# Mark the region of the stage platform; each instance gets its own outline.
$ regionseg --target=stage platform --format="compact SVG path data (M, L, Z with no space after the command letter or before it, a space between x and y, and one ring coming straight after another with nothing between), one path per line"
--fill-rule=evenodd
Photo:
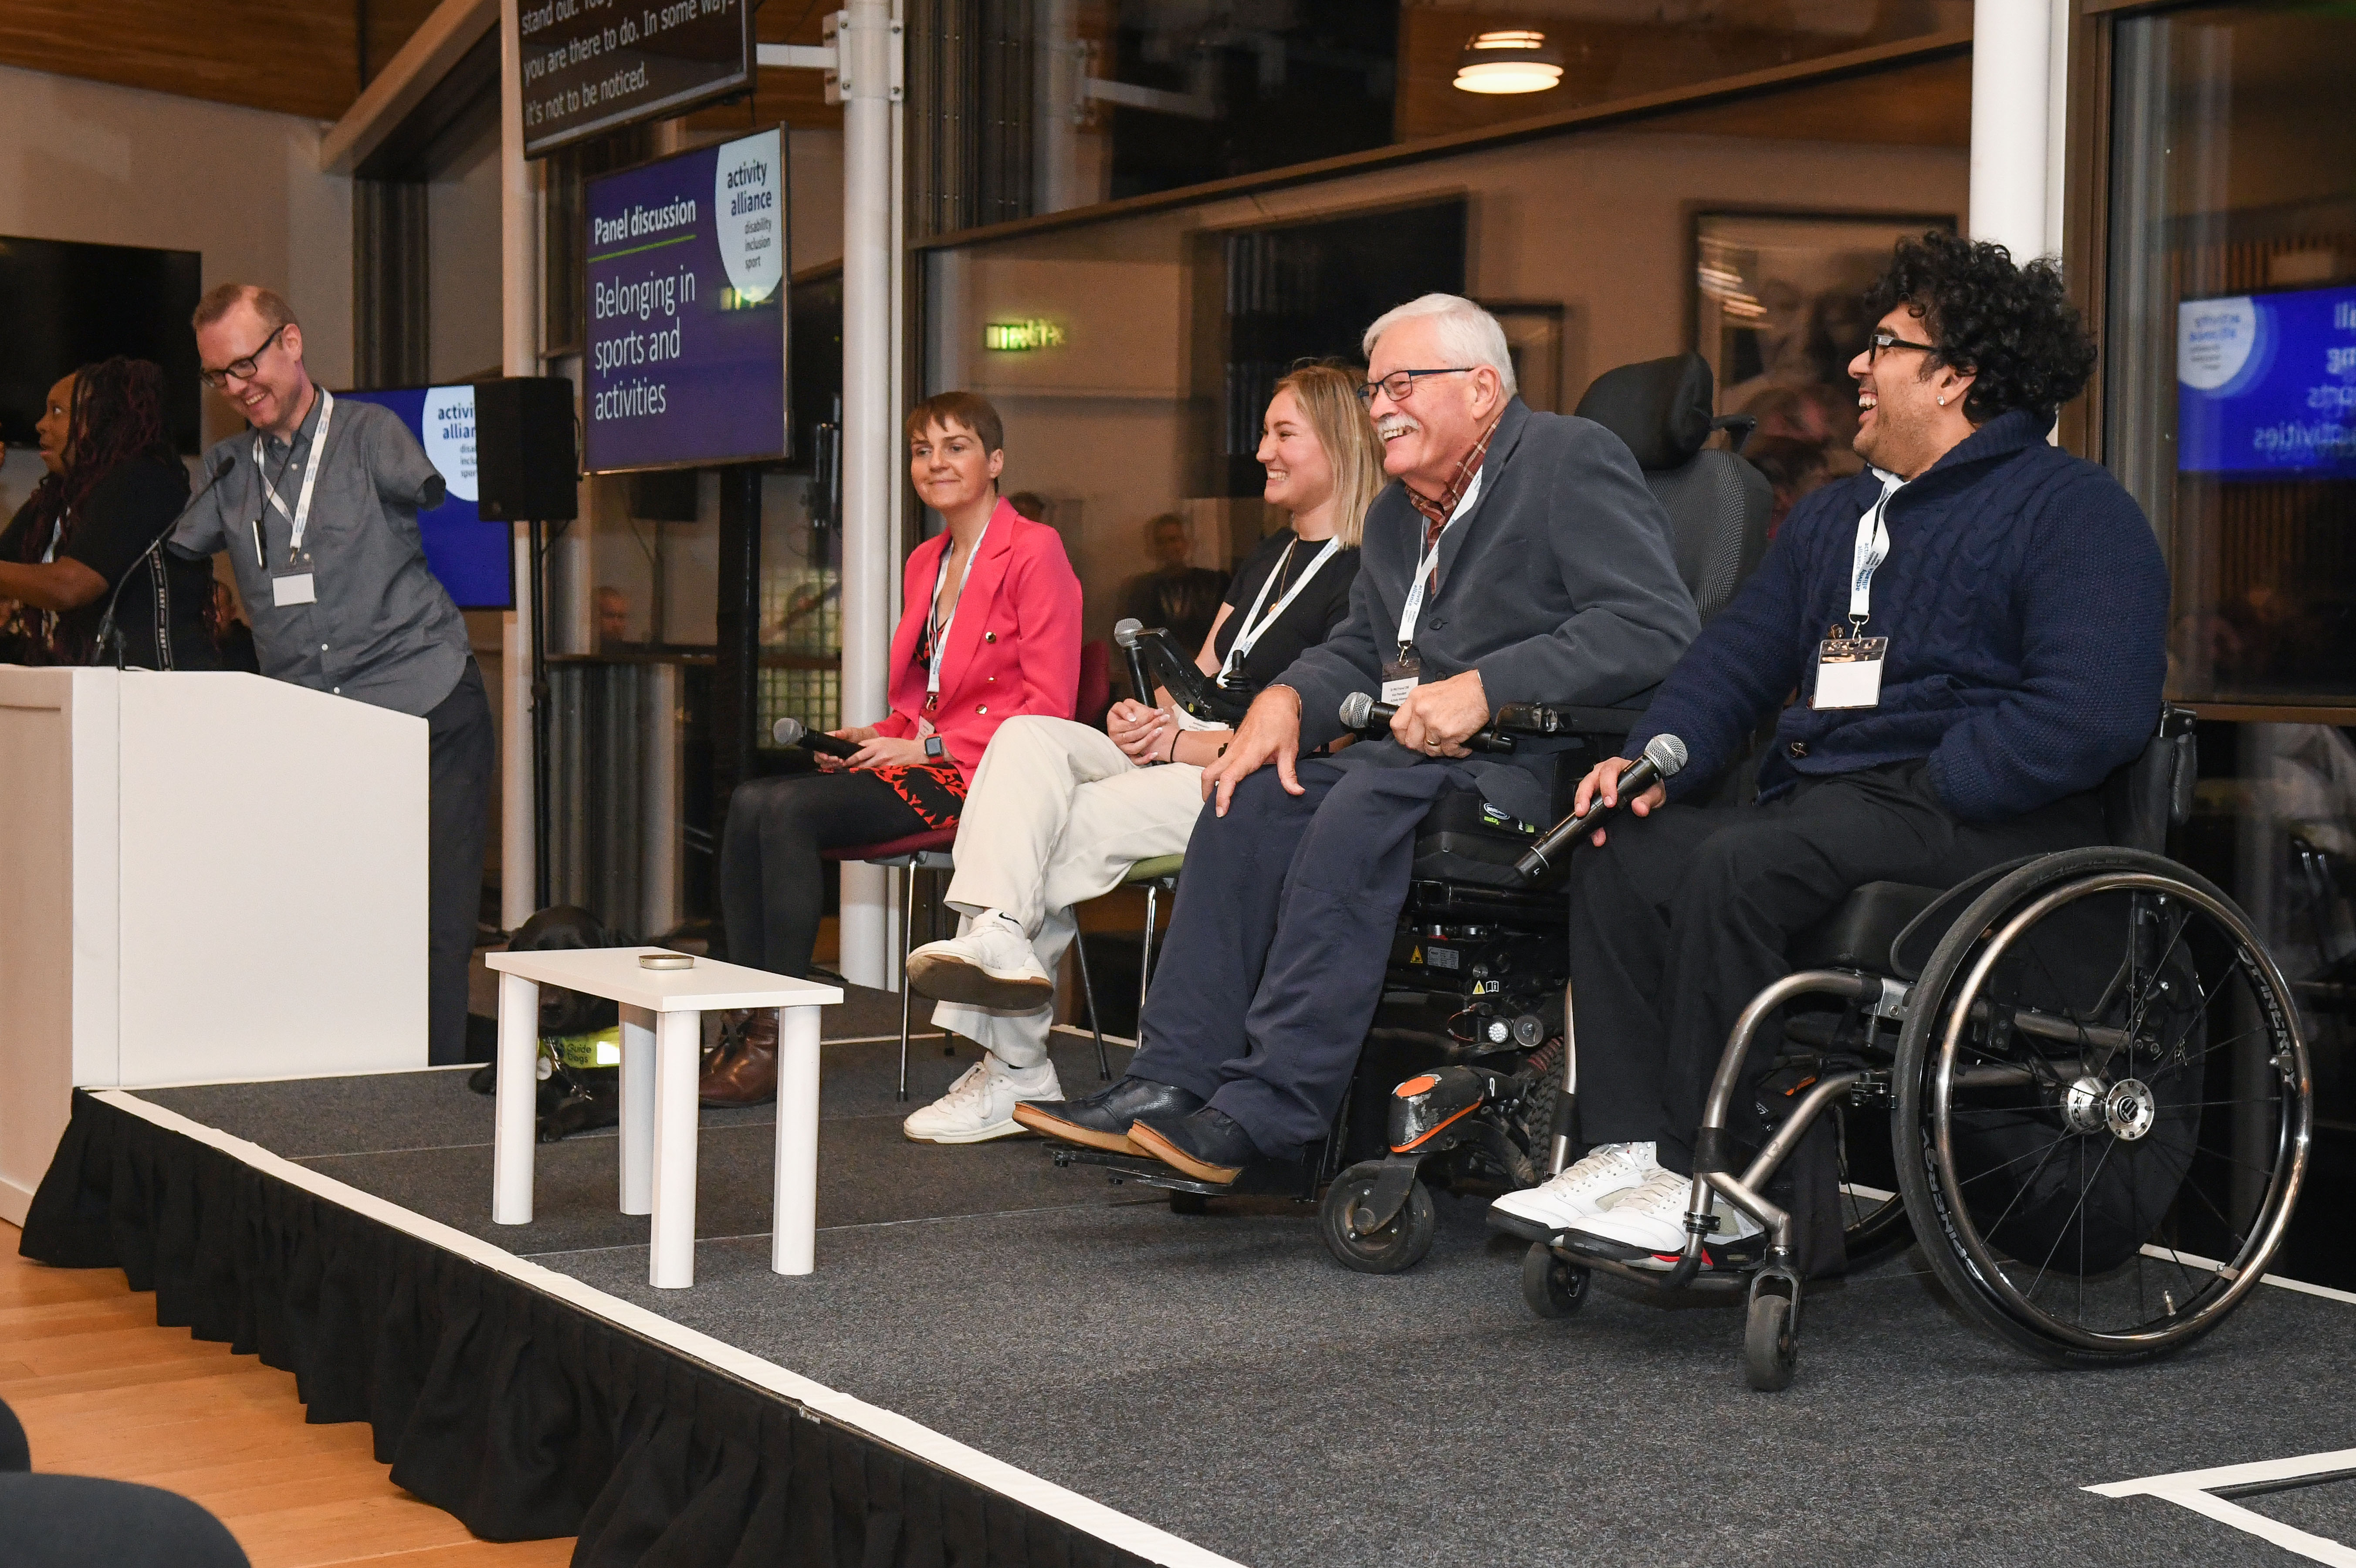
M1348 1274L1324 1254L1308 1209L1283 1201L1219 1200L1195 1216L1085 1166L1058 1170L1033 1139L943 1148L901 1137L890 1040L834 1040L824 1054L817 1273L793 1279L768 1273L769 1112L703 1114L695 1286L663 1292L648 1286L647 1220L618 1215L611 1131L540 1148L533 1224L490 1223L492 1106L456 1071L142 1091L77 1107L88 1168L116 1118L136 1119L139 1138L202 1145L261 1173L241 1201L267 1206L283 1182L616 1328L636 1343L1068 1529L1012 1553L1001 1530L988 1561L1236 1563L1278 1568L1432 1563L1791 1564L2267 1563L2355 1561L2356 1511L2356 1482L2247 1495L2230 1477L2160 1483L2126 1497L2085 1488L2220 1467L2319 1457L2240 1477L2356 1469L2347 1371L2356 1296L2268 1287L2219 1333L2170 1362L2101 1374L2049 1371L1965 1327L1913 1257L1811 1292L1794 1386L1762 1396L1740 1381L1739 1312L1715 1304L1666 1311L1607 1285L1578 1318L1541 1322L1518 1299L1519 1247L1487 1234L1479 1200L1441 1199L1438 1244L1420 1268L1389 1278ZM113 1203L168 1211L152 1150L112 1156ZM973 1061L931 1038L915 1049L911 1104L933 1096ZM951 1561L902 1523L879 1550L872 1505L865 1545L833 1563ZM870 992L830 1016L831 1037L896 1028L896 1001ZM1098 1083L1087 1037L1060 1034L1055 1055L1067 1093ZM587 1505L598 1561L633 1562L604 1495Z

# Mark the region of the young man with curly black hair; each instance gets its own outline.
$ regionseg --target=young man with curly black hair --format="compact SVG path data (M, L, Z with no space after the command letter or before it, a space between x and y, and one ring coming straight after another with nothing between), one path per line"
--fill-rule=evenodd
M1871 880L1945 886L2018 857L2103 841L2099 785L2152 734L2162 699L2169 577L2147 519L2106 470L2047 444L2058 408L2087 382L2096 354L2051 262L2016 266L2004 248L1937 232L1903 241L1867 302L1879 320L1853 361L1865 473L1819 488L1794 508L1755 574L1665 679L1622 757L1602 762L1580 783L1577 804L1618 803L1618 778L1655 734L1682 738L1691 761L1667 785L1648 788L1573 859L1571 952L1581 1131L1591 1151L1547 1184L1498 1200L1492 1225L1533 1240L1569 1231L1636 1265L1667 1267L1684 1244L1693 1146L1709 1082L1738 1014L1755 994L1788 971L1787 944ZM1685 804L1705 795L1772 719L1756 800L1730 807ZM1713 1267L1759 1249L1760 1226L1721 1200L1708 1253Z

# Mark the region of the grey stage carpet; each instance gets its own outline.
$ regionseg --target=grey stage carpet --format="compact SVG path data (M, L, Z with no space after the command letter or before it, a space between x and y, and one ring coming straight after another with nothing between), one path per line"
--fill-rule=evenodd
M1751 1394L1739 1381L1740 1316L1718 1306L1669 1309L1609 1289L1567 1323L1534 1319L1517 1298L1518 1248L1487 1237L1477 1200L1444 1200L1435 1253L1414 1273L1378 1279L1344 1273L1323 1253L1307 1211L1283 1202L1220 1201L1194 1217L1085 1168L1056 1171L1035 1141L941 1149L899 1137L890 1044L834 1046L826 1052L818 1273L798 1280L767 1273L769 1115L707 1112L701 1146L696 1286L658 1293L646 1285L645 1221L617 1215L611 1138L585 1137L539 1150L536 1222L521 1229L488 1225L490 1106L455 1072L151 1092L148 1097L880 1405L1244 1563L1280 1567L1408 1563L1815 1564L2290 1564L2283 1551L2164 1501L2094 1498L2083 1485L2356 1446L2345 1385L2356 1307L2269 1288L2204 1344L2168 1363L2102 1373L2052 1371L1988 1340L1951 1314L1912 1257L1809 1296L1798 1381L1783 1395ZM2246 1506L2314 1533L2356 1542L2356 1482L2248 1499ZM914 1057L920 1100L971 1063L930 1043ZM1058 1068L1073 1093L1098 1083L1087 1040L1059 1038Z

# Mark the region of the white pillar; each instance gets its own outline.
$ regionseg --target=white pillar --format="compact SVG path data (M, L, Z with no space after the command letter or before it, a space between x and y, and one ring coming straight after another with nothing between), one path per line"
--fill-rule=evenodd
M2049 186L2052 158L2049 128L2052 118L2054 11L2068 0L1976 0L1973 55L1968 232L1976 239L2003 243L2020 263L2057 250L2059 234L2049 235Z
M515 525L515 610L502 619L501 924L512 931L535 912L534 734L532 715L530 571L525 528ZM502 369L509 376L537 376L541 368L538 352L539 280L538 211L533 175L524 157L520 82L519 0L501 0L500 31L501 75L501 268L503 333Z
M890 525L898 442L893 397L897 336L893 313L896 256L893 243L894 126L900 41L889 0L849 0L838 39L844 126L843 351L844 355L841 713L845 724L873 723L886 712L893 574L897 565ZM871 987L889 984L889 878L876 869L847 864L841 868L841 964L845 977Z

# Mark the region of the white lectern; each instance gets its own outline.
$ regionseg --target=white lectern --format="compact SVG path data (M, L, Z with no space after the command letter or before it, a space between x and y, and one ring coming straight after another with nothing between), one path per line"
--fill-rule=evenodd
M426 1064L428 740L424 720L246 674L0 667L0 1217L19 1223L68 1118L70 1089L414 1069Z

